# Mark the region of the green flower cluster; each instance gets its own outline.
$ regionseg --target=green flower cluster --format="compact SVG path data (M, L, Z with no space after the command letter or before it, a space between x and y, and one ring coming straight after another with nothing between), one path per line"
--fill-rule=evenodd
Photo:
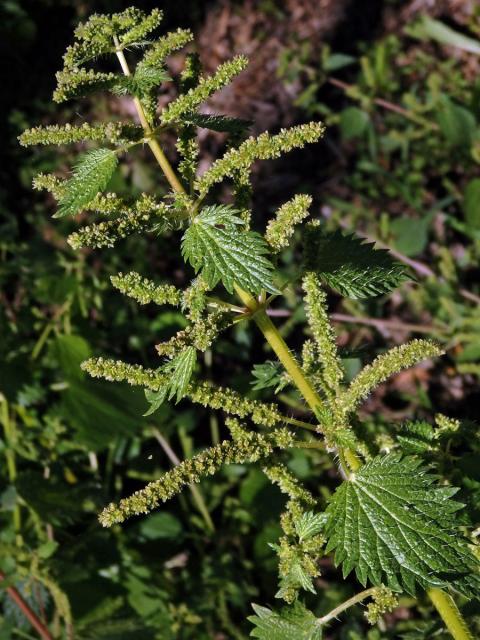
M109 89L115 85L119 77L116 73L111 73L99 72L81 67L82 68L64 70L57 72L56 76L57 82L57 86L53 94L53 100L58 103L64 102L71 99L84 96L96 91Z
M165 384L166 380L164 376L159 375L157 371L150 369L146 369L140 365L134 365L118 360L107 359L102 357L91 358L83 362L81 365L82 370L86 372L93 378L102 378L108 381L125 382L133 386L139 386L147 388L153 391L157 391Z
M354 379L347 390L341 395L338 401L346 413L352 412L371 392L375 388L394 374L411 367L423 360L442 355L443 351L440 346L429 340L418 339L397 347L393 348L388 352L377 357L371 364L366 366Z
M185 329L180 331L168 341L156 345L156 349L159 355L172 357L186 346L192 345L199 351L204 352L209 348L220 332L231 324L231 317L223 311L216 311L198 319L192 324Z
M148 15L133 6L120 13L109 15L95 14L90 17L88 21L79 25L74 32L76 42L68 48L64 56L64 69L73 71L87 62L106 54L115 52L116 46L113 39L117 38L122 48L134 44L142 44L148 34L160 25L163 15L161 11L155 9Z
M154 197L143 194L131 207L126 207L114 218L86 226L69 235L68 242L73 249L79 249L83 247L88 247L97 249L101 247L113 247L117 241L135 233L147 230L154 222L158 224L159 219L164 225L169 225L172 221L171 209L162 202L157 202ZM89 210L95 206L93 202L88 205Z
M131 123L115 122L93 125L86 122L78 126L74 126L68 123L62 126L58 125L50 125L43 127L34 127L23 132L18 139L22 146L39 145L58 145L75 143L87 141L105 141L115 144L125 144L133 140L137 140L143 136L143 129Z
M158 305L168 304L174 306L180 306L182 299L182 292L172 285L157 285L152 281L143 277L138 272L131 272L124 274L120 272L115 276L111 276L111 281L114 287L115 287L124 294L134 299L142 305L150 303L154 303Z
M66 181L52 174L38 173L33 180L33 189L40 191L46 190L53 195L55 199L60 200L65 194L65 187L64 185Z
M285 430L281 429L264 435L250 432L246 432L239 438L233 441L225 441L204 451L189 459L184 461L170 471L166 473L158 480L148 484L145 488L120 501L117 505L112 503L104 509L99 518L102 525L108 527L116 523L120 523L130 516L147 513L175 495L188 485L200 482L203 477L215 474L224 464L240 464L256 461L271 454L276 447L284 448L293 441Z
M372 625L376 624L384 614L394 610L399 604L398 596L388 588L384 586L376 588L372 596L373 602L368 603L367 610L364 614L368 622Z
M210 409L220 409L227 413L241 418L248 417L256 424L271 427L284 422L284 418L274 403L265 403L246 398L234 390L217 386L210 382L204 382L189 383L186 395L194 402ZM108 381L127 382L132 385L144 387L153 391L157 391L168 382L167 377L151 369L146 369L140 365L133 365L117 360L108 359L100 357L89 359L82 363L82 369L95 378L103 378Z
M221 409L226 413L243 418L248 416L252 421L255 424L271 427L284 421L284 417L279 411L275 404L261 402L247 398L230 388L218 387L209 382L198 382L188 393L191 400L196 403L214 409Z
M220 65L213 75L205 78L201 76L197 86L191 88L186 93L181 95L167 106L162 113L161 117L162 123L169 123L181 120L182 116L193 112L214 93L231 82L233 78L244 70L248 64L248 59L244 56L236 56L236 57Z
M313 273L308 273L303 280L303 287L305 294L305 308L309 324L315 343L315 347L311 358L308 349L304 349L304 356L309 364L309 369L314 364L313 360L318 360L317 368L320 363L322 370L321 378L323 383L323 389L332 399L337 392L343 377L341 365L336 346L336 338L328 317L326 302L326 295L317 276Z
M186 29L177 29L176 31L170 32L164 36L161 37L148 49L139 65L156 68L162 65L167 57L176 50L180 49L193 40L193 35L191 31Z
M279 252L284 248L288 246L296 225L298 224L309 215L309 208L312 202L311 196L300 194L281 206L276 213L275 218L271 219L267 226L265 234L265 239L275 253Z
M294 501L298 501L311 506L316 505L316 500L308 490L304 488L295 476L289 471L285 465L279 463L270 465L264 467L263 470L271 482L279 487L281 492L289 496L290 499Z
M220 182L227 177L233 177L238 172L243 172L248 169L254 161L259 160L273 159L295 148L302 148L308 143L316 142L323 136L325 129L324 124L317 122L310 123L281 130L278 134L272 135L267 132L261 134L257 137L250 137L237 148L230 149L223 157L216 161L212 165L196 183L196 189L204 196L213 185Z

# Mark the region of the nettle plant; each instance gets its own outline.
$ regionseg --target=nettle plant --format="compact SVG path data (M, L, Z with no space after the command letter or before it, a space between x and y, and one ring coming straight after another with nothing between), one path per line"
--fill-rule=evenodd
M113 276L112 285L138 302L179 307L188 321L186 328L156 347L161 360L156 370L100 356L82 363L89 375L143 387L152 413L164 402L183 399L223 412L230 437L190 458L132 495L106 507L99 517L106 528L135 515L145 514L226 464L260 463L266 475L289 497L281 521L283 534L275 547L279 560L279 599L285 603L275 609L254 605L252 637L274 640L320 639L328 624L351 606L369 599L366 617L373 624L397 606L400 593L413 595L426 591L455 639L472 638L451 593L471 598L478 594L478 559L468 538L462 533L455 514L463 506L453 499L456 489L440 481L418 456L404 455L397 442L388 453L375 451L359 435L357 409L374 388L399 371L442 352L435 343L417 339L380 355L347 385L328 314L324 284L348 297L361 298L387 293L408 276L387 252L376 250L353 235L325 232L317 219L303 226L303 264L297 268L297 279L288 279L277 264L279 253L288 246L295 228L309 216L310 196L297 195L280 207L262 234L251 230L250 177L252 164L320 140L325 127L317 121L247 138L248 122L222 115L202 114L200 106L246 68L247 60L242 55L220 65L211 77L202 75L197 55L189 53L177 83L179 96L157 113L158 91L170 80L164 63L168 55L191 42L192 34L183 28L154 40L150 35L161 23L161 11L146 14L132 7L117 15L94 15L75 31L75 43L67 49L54 98L58 102L102 91L131 96L139 121L39 127L22 133L21 144L99 143L80 157L69 179L39 174L34 187L50 191L58 201L57 218L88 211L104 217L71 234L68 241L74 249L111 247L127 235L144 231L179 238L185 269L194 278L185 290L151 280L136 272ZM238 322L256 324L277 358L255 368L256 388L274 387L277 393L288 384L298 390L311 416L308 422L292 418L287 407L246 397L233 389L197 379L197 354L210 349L219 334ZM106 190L120 159L148 144L171 190L161 199L147 192L130 201ZM323 498L308 491L285 466L289 448L327 448L338 466L339 485L325 508ZM364 590L319 618L302 603L301 592L316 592L314 579L320 575L319 559L330 553L345 578L353 571ZM310 336L297 356L290 350L268 313L273 301L301 281ZM198 127L228 134L228 150L199 176ZM434 440L457 429L459 424L440 415L435 426L411 422L405 437L423 442L426 428ZM177 135L178 167L173 169L160 143L165 133ZM119 73L95 70L94 63L107 55L118 58ZM228 180L232 188L231 204L215 203L215 188ZM124 53L134 49L139 62L132 70Z

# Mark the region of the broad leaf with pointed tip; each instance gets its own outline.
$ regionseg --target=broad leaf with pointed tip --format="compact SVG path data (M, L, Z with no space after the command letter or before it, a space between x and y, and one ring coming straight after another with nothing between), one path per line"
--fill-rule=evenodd
M340 232L328 233L323 232L317 227L310 227L307 231L305 264L306 270L315 272L326 284L346 297L355 298L366 298L380 295L391 291L408 278L405 268L402 264L394 261L388 251L381 249L375 250L373 243L366 243L360 238L354 235L344 235Z
M262 640L322 640L322 629L318 620L313 613L304 607L300 602L296 602L294 605L282 608L281 610L277 611L255 604L252 605L256 615L248 618L256 627L251 631L250 636Z
M195 218L185 233L182 240L182 254L190 263L197 273L201 271L202 276L212 289L221 280L228 292L233 292L234 283L251 293L258 294L263 289L272 292L278 292L272 281L273 264L264 256L269 252L265 242L259 234L242 229L244 222L230 206L211 206L203 209Z
M85 206L90 203L97 194L106 188L118 163L117 155L112 151L108 149L96 149L84 154L74 169L73 176L64 184L65 192L59 203L59 208L54 217L58 218L75 214Z
M252 125L252 121L227 116L216 114L209 114L196 113L185 116L185 121L201 128L204 128L219 132L224 132L234 134L239 134L243 132Z
M429 473L418 458L390 454L385 456L378 456L363 466L337 489L327 510L328 519L326 529L328 544L325 552L335 550L335 564L342 565L345 578L354 568L358 579L364 585L369 581L375 585L387 584L391 589L415 594L416 584L423 588L435 587L444 588L449 586L468 597L478 596L480 581L478 575L479 563L456 527L455 514L463 505L451 499L458 489L435 485L436 477Z

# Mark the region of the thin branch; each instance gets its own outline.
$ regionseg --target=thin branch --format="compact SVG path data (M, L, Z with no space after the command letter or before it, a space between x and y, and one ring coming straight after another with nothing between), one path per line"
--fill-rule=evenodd
M317 428L314 424L308 423L307 422L290 417L285 416L283 419L284 422L310 431L318 433Z
M387 100L380 98L373 98L373 102L377 105L390 111L398 114L412 121L431 129L438 130L439 126L435 123L415 114L400 106ZM355 86L344 82L334 77L331 77L326 80L334 86L341 89L350 95L354 99L360 100L351 92L355 89Z
M320 626L327 624L331 620L337 618L342 612L351 607L359 603L369 597L373 595L376 591L378 587L372 587L361 592L342 603L327 614L317 619Z
M141 102L137 97L133 97L133 99L141 124L147 135L148 140L147 143L161 168L167 180L175 192L180 193L185 193L185 190L156 139L153 137L154 133L147 119ZM116 48L116 54L123 72L126 77L132 75L129 68L124 54L120 47L118 39L115 35L114 40Z
M439 334L445 334L446 330L439 327L424 325L405 323L399 321L384 319L365 318L341 313L330 313L330 318L335 321L356 324L362 324L368 326L372 326L379 329L386 329L428 334L432 335Z
M10 586L5 588L6 592L13 602L18 606L22 613L43 640L54 640L48 629L39 619L35 613L25 601L21 594L15 588ZM7 577L0 571L0 582L4 581Z

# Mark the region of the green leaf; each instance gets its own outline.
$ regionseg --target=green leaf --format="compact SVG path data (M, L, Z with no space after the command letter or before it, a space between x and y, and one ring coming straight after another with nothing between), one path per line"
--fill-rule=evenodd
M220 280L231 294L235 284L252 293L259 293L263 288L274 293L278 291L272 283L273 264L263 255L269 252L267 246L260 234L239 229L244 223L230 206L211 206L203 209L192 222L182 238L182 255L190 262L196 273L200 272L210 288L214 288Z
M196 349L192 345L184 349L174 358L162 367L162 373L169 373L168 398L170 401L176 394L176 402L178 402L185 394L196 364Z
M59 335L51 345L50 354L58 363L58 367L67 385L60 395L59 410L76 430L75 443L87 446L92 450L97 451L108 445L120 435L130 435L138 431L142 402L142 393L126 384L111 385L109 382L89 380L80 367L81 362L92 354L87 342L82 337L71 335Z
M331 233L322 233L318 227L312 227L307 231L305 265L307 270L314 271L326 284L346 297L355 298L366 298L386 293L397 287L400 283L408 278L404 265L393 260L388 251L380 249L375 251L373 243L368 243L353 235L344 235L339 231Z
M163 387L157 391L153 391L145 388L145 397L150 406L146 412L142 415L145 417L149 416L156 412L165 401L167 397L168 387Z
M480 229L480 178L474 178L468 182L465 191L463 203L463 210L465 221L471 229Z
M74 522L81 518L83 502L87 497L91 497L91 486L85 483L82 487L69 485L66 481L60 481L57 477L44 478L41 473L30 469L19 473L15 481L15 486L19 495L36 513L44 521L56 525Z
M251 383L253 390L261 390L266 388L275 387L275 393L279 393L288 383L288 379L285 374L283 367L279 362L269 361L264 363L254 365L252 373L255 378Z
M397 439L404 453L409 454L423 454L433 448L434 438L435 435L433 427L428 423L423 421L415 421L413 422L408 422L402 425L401 432L397 437Z
M91 350L88 344L82 337L73 335L65 335L59 334L55 339L50 348L51 355L56 359L66 378L70 381L74 379L82 379L86 376L79 365L91 356Z
M178 402L185 394L196 364L196 349L192 346L188 346L172 359L165 364L160 368L159 373L168 374L168 384L164 385L157 391L145 390L145 396L150 405L149 409L142 415L147 416L151 415L157 411L167 398L170 400L176 395L176 402Z
M206 114L196 113L194 114L190 114L185 117L184 122L195 125L199 127L208 129L219 132L224 132L234 134L241 134L253 124L252 121L216 114Z
M370 120L368 114L357 107L348 107L341 112L340 117L340 126L342 137L346 140L353 138L360 137L365 132Z
M455 47L474 54L480 54L480 41L469 37L455 30L441 22L423 14L421 20L410 29L412 36L423 39L430 38L442 44Z
M55 553L59 546L59 543L54 540L49 540L38 547L37 552L38 556L42 559L47 559L51 557Z
M140 533L143 538L147 540L174 539L178 540L182 535L182 526L179 520L173 515L167 512L158 512L150 515L141 521L139 527Z
M296 602L294 605L283 608L278 612L256 604L252 605L256 615L248 617L248 619L256 627L251 631L250 636L262 640L321 640L322 636L322 630L317 619L312 612L305 608L300 602Z
M323 64L324 71L328 72L332 72L353 64L357 62L357 58L346 54L340 53L331 53L326 59Z
M390 224L390 230L393 236L394 248L404 255L409 256L416 256L424 250L428 242L428 232L434 215L428 214L421 218L415 219L404 217L395 218Z
M322 531L327 521L327 517L325 513L304 512L302 516L294 521L295 530L301 543L302 542L316 535Z
M58 218L77 213L80 209L89 203L97 194L106 188L118 163L117 155L113 151L106 149L96 149L84 154L75 167L73 175L65 184L65 193L59 202L59 208L54 217Z
M475 118L471 112L465 108L455 103L447 96L443 95L440 101L439 108L437 112L437 121L441 131L449 144L453 147L463 147L468 149L471 145L476 126Z
M148 65L143 65L139 64L133 76L127 76L120 78L115 87L115 93L122 95L130 94L141 98L148 95L149 93L163 83L172 80L163 67L152 67Z
M436 477L428 472L419 459L412 457L401 458L397 453L384 456L378 456L362 467L337 489L327 509L328 519L326 530L328 541L326 552L335 550L335 565L342 564L344 578L354 569L358 580L364 585L369 581L375 585L387 584L393 590L404 590L413 595L417 584L424 588L450 586L466 596L473 597L479 590L478 561L457 529L454 515L463 505L451 499L458 489L434 484Z
M315 594L316 592L312 579L304 569L300 561L294 561L292 564L288 573L281 581L280 588L276 594L276 598L283 598L290 602L287 595L290 589L294 589L297 591L301 589Z

